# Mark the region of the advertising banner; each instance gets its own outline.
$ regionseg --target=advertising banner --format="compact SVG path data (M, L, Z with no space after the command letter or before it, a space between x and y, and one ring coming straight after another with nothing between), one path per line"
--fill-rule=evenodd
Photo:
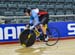
M25 29L25 25L27 24L0 24L0 42L11 42L18 41L19 40L19 36L21 32ZM49 30L51 26L52 27L55 27L60 33L60 37L64 37L75 36L75 22L49 22L48 25Z
M55 27L60 33L60 37L66 37L67 35L67 37L71 36L75 36L75 22L50 22L48 25L49 29L51 27Z
M25 29L25 24L0 24L0 42L7 42L14 41L18 41L20 33Z

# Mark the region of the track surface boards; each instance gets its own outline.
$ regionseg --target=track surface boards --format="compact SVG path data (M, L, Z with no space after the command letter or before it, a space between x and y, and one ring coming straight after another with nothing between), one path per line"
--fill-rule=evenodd
M75 55L75 39L70 39L72 40L62 40L58 42L55 46L47 46L43 43L45 42L37 42L32 46L28 48L23 48L25 47L20 46L20 44L11 44L7 45L9 44L5 45L0 45L0 55Z

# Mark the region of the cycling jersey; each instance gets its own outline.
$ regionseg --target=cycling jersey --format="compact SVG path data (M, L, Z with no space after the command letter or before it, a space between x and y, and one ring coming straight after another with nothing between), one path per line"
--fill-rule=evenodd
M36 9L32 9L30 19L30 24L32 24L36 25L42 21L43 19L45 20L41 23L45 23L43 24L48 23L48 17L49 19L48 14L48 12L44 11L39 11L39 9L37 7ZM47 20L46 21L46 19L47 19Z
M49 13L45 11L41 11L37 14L40 16L42 16L47 14Z

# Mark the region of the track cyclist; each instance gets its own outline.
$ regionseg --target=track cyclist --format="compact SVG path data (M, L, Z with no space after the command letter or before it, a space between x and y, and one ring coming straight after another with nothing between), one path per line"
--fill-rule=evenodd
M47 11L38 9L39 8L25 8L24 11L25 16L30 16L30 18L29 25L33 25L33 27L36 26L36 29L41 30L38 28L41 28L43 35L43 41L47 42L48 41L48 37L46 33L47 26L49 19L49 15ZM38 25L37 26L37 24L38 24Z

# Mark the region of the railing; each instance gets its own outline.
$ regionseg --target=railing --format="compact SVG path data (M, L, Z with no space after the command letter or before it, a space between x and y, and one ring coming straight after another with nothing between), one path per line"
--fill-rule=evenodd
M5 23L7 20L7 23L26 23L29 22L29 16L0 16L0 23L2 19L3 20L4 20ZM49 15L50 22L51 21L68 21L69 18L69 21L75 21L75 17L74 19L75 15L71 14L72 15ZM12 22L10 22L10 21L11 21Z
M29 16L0 16L0 18L29 18ZM71 17L75 16L75 15L71 14L72 15L49 15L49 17Z

